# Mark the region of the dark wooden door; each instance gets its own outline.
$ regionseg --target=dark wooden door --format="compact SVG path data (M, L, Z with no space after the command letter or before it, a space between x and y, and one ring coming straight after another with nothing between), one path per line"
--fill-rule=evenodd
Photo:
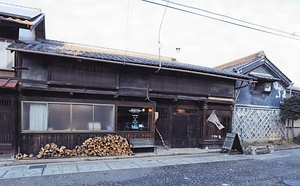
M199 120L198 115L173 115L172 118L172 128L171 147L174 148L190 148L197 147L197 142L198 126Z
M163 145L162 139L164 141L165 145L169 145L170 143L169 136L170 138L170 123L169 108L167 107L158 107L157 110L158 114L159 112L159 117L156 123L155 124L157 130L159 130L155 132L155 138L156 144L161 145ZM158 133L159 131L160 135Z
M14 119L13 100L11 99L0 99L0 155L11 154L12 152L12 141L13 133Z

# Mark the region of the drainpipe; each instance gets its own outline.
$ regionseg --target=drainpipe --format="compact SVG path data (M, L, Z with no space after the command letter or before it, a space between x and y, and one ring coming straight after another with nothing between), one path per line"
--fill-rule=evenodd
M290 88L289 97L290 99L292 96L292 88L294 84L295 83L291 82L289 88Z

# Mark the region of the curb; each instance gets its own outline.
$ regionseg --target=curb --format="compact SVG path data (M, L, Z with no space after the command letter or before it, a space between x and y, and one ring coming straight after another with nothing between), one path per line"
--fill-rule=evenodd
M124 159L135 158L143 158L154 157L183 156L199 155L212 154L218 154L222 151L220 149L213 150L201 152L196 152L192 153L186 152L175 153L165 154L145 153L141 153L135 154L131 156L114 156L94 157L76 157L58 158L38 159L36 157L31 159L24 159L20 160L12 159L1 161L0 159L0 167L9 166L31 165L44 164L50 164L69 163L73 163L87 161L91 161L112 160Z
M275 151L283 150L287 150L296 149L300 148L300 145L295 145L291 146L275 146Z
M221 149L212 149L208 151L198 152L184 152L184 148L183 151L174 153L166 154L145 153L141 153L135 154L131 156L114 156L92 157L75 157L59 158L37 159L36 157L31 159L26 159L18 160L10 158L11 159L0 159L0 167L11 166L31 165L44 164L51 164L68 163L72 163L88 161L92 161L113 160L123 159L136 158L144 158L153 157L184 156L201 155L216 154L221 154ZM275 151L287 150L296 149L300 148L300 145L296 145L294 146L275 146Z

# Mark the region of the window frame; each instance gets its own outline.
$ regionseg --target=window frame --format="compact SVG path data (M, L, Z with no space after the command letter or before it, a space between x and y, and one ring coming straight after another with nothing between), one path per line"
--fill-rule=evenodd
M115 123L115 131L119 133L125 132L126 133L135 133L148 132L152 132L154 130L155 116L154 116L155 111L155 107L156 106L143 104L139 105L122 104L118 104L117 106L116 104L115 110L116 114L115 115L116 118ZM119 127L118 120L118 107L130 107L139 108L141 107L150 109L151 107L152 111L151 118L151 123L149 123L150 130L119 130L118 127Z
M21 133L114 133L116 130L116 106L115 104L111 104L85 103L69 102L65 102L37 101L21 101ZM87 130L48 130L49 124L49 109L48 105L50 104L65 104L69 106L70 106L70 127L71 129L73 125L72 122L72 106L75 105L88 105L93 107L93 124L95 121L95 116L94 107L97 106L110 106L112 107L113 117L113 125L112 123L113 130ZM45 130L25 130L23 129L24 123L24 104L46 104L47 106L47 129Z

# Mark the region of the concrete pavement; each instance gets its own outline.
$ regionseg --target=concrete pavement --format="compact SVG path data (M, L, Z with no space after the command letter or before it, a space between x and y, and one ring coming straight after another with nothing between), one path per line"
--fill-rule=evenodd
M62 158L58 159L44 159L22 160L6 160L5 167L1 159L2 165L0 168L0 179L7 179L27 177L38 176L42 176L63 174L80 173L87 172L106 171L122 169L135 169L149 167L155 167L175 165L186 164L191 164L212 162L233 161L260 158L269 158L285 155L277 151L272 154L260 155L253 156L249 155L231 155L220 153L219 149L212 150L194 149L173 149L167 150L159 147L157 154L153 153L139 153L133 156L109 157ZM288 153L284 154L288 157Z

